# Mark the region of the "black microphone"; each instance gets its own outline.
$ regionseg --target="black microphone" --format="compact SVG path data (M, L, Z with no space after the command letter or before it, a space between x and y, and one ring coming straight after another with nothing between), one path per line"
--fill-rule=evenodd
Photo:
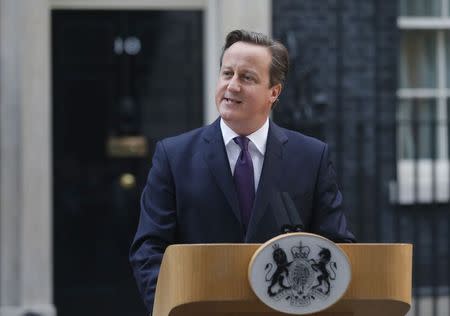
M279 210L283 209L286 216L284 218L288 220L288 223L284 222L285 223L280 223L281 234L297 232L301 232L304 231L304 226L303 222L300 217L299 212L296 207L293 201L288 192L279 192L277 195L277 205Z

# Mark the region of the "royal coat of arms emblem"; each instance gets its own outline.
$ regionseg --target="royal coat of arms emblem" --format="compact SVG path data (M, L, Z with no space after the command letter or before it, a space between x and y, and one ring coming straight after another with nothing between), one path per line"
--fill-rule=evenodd
M295 233L279 236L269 241L260 247L252 259L249 268L249 277L252 288L257 296L265 303L274 309L287 313L296 314L307 314L323 310L335 303L345 292L351 279L351 271L348 259L344 252L334 243L320 236L304 233Z

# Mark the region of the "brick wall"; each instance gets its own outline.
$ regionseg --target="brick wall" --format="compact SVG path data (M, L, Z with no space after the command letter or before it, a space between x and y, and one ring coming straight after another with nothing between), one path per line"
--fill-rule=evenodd
M273 2L273 36L286 44L291 54L291 73L284 92L274 113L274 118L282 125L322 138L330 145L352 226L360 241L388 241L394 238L393 224L394 220L392 207L389 202L388 186L390 181L395 179L395 124L398 32L396 27L397 9L396 1L324 0L278 0Z

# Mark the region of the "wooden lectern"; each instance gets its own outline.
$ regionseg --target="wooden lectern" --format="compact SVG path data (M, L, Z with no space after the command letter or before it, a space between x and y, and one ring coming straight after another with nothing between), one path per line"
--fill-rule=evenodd
M255 251L259 248L259 244L204 244L200 245L174 245L167 248L162 263L156 292L153 316L235 316L239 315L252 316L261 315L265 316L288 315L273 310L258 300L250 287L247 274L249 263ZM410 308L411 300L412 274L412 244L338 244L350 259L352 270L352 279L350 285L342 299L328 309L313 315L332 316L404 316Z

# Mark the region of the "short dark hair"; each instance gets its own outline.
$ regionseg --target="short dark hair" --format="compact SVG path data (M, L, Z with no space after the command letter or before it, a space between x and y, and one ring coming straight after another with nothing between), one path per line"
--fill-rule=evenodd
M288 52L285 46L281 43L264 34L245 30L233 30L226 37L225 44L222 49L220 60L220 68L222 65L222 61L224 53L230 46L239 41L257 45L267 47L271 53L272 59L269 72L270 86L271 87L279 83L283 85L286 79L289 67L289 61Z

